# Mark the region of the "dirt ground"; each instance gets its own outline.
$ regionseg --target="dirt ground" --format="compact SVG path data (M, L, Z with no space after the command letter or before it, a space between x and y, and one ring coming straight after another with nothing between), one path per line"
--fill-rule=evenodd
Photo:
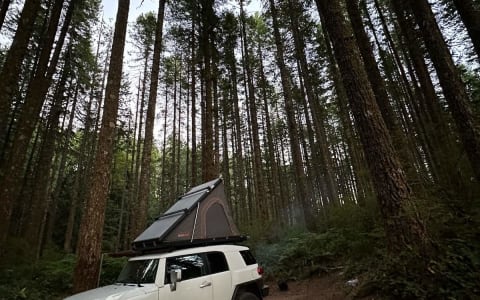
M353 299L352 296L347 294L350 289L345 283L338 273L331 273L333 274L324 275L300 281L288 281L288 291L280 291L276 282L270 281L266 283L270 286L269 295L265 300L342 300Z

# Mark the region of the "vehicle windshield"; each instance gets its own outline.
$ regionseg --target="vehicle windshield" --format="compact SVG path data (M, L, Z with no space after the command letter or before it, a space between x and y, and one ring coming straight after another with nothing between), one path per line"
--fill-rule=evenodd
M132 260L127 263L121 272L117 280L118 283L132 283L136 284L147 283L154 283L159 263L159 259L148 259L144 260Z

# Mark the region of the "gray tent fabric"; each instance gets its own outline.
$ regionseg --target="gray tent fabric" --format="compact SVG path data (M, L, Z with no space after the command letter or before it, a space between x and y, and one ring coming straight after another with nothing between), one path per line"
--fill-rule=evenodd
M197 245L200 243L218 243L226 241L237 241L246 239L239 232L233 221L228 204L226 200L223 182L221 179L216 179L200 185L193 188L181 197L161 216L149 227L134 240L132 246L135 251L140 251L173 247L187 247L190 245Z

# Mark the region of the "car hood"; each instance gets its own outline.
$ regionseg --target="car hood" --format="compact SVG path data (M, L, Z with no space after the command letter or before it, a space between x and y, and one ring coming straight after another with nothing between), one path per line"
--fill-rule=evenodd
M114 284L86 291L69 297L64 300L118 300L131 299L131 298L147 294L152 293L158 290L158 287L154 284L144 284L140 287L135 284Z

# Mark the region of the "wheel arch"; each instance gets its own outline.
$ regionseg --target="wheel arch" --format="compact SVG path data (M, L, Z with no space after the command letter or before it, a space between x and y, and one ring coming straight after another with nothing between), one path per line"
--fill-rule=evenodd
M240 295L245 292L249 292L255 295L260 299L263 299L262 293L259 284L258 280L253 280L251 281L242 283L237 285L235 288L232 298L232 300L237 300Z

